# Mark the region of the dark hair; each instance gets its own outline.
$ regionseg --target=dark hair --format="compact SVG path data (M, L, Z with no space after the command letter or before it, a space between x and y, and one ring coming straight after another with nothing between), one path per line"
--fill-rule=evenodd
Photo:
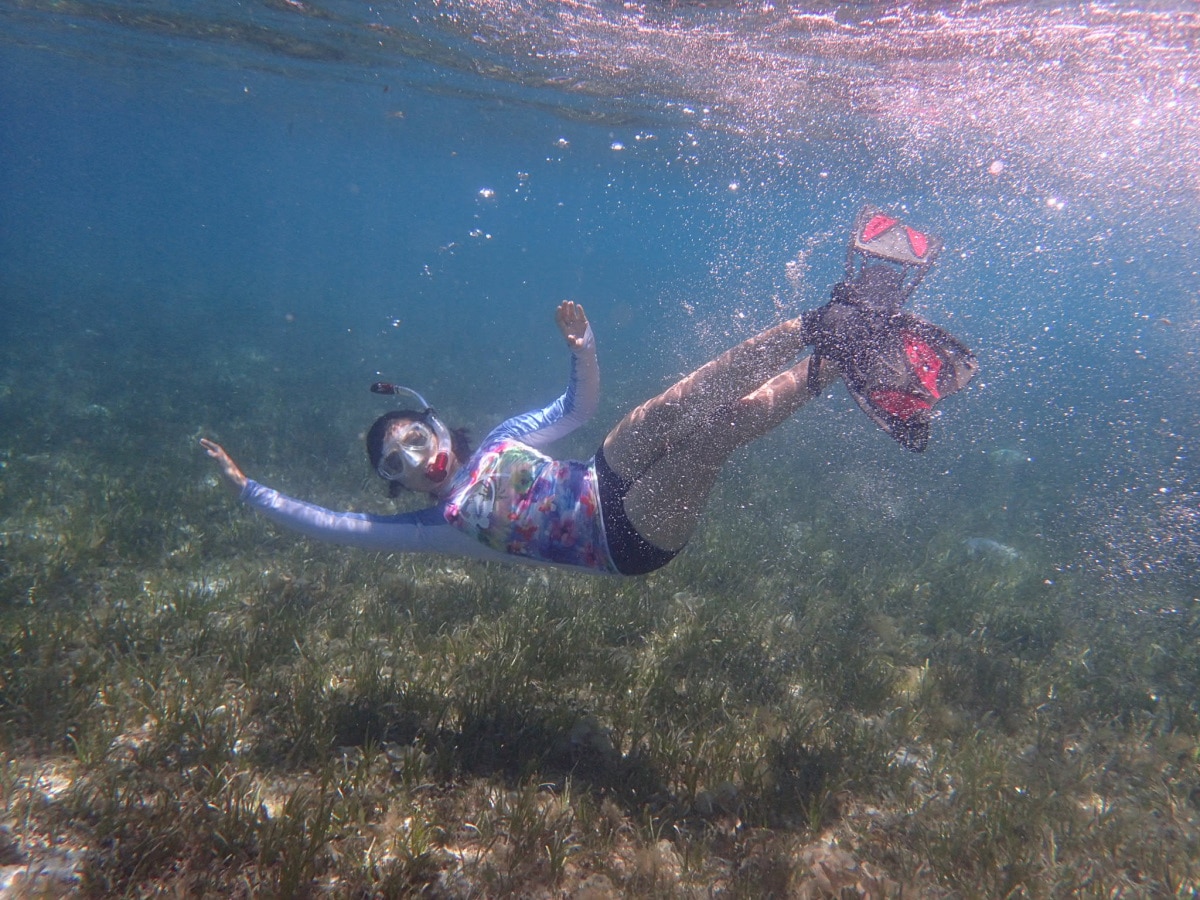
M408 409L390 411L381 416L373 423L366 436L366 447L371 468L376 474L382 458L384 438L395 422L404 421L422 422L429 413ZM449 429L451 436L451 449L459 464L465 464L472 454L467 429ZM389 490L389 497L397 497L402 490L408 489L400 481L388 480Z

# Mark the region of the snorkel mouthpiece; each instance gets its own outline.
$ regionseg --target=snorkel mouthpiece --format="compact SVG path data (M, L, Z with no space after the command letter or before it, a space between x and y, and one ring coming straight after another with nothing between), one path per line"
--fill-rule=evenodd
M430 481L436 484L441 483L446 477L448 469L449 455L444 450L437 453L433 461L426 470L426 478Z

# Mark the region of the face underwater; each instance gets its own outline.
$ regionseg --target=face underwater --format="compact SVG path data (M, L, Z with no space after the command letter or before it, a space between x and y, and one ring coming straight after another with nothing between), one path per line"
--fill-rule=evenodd
M377 471L384 480L397 481L411 490L433 492L447 479L457 465L453 455L451 437L445 425L428 412L421 420L398 420L387 433Z

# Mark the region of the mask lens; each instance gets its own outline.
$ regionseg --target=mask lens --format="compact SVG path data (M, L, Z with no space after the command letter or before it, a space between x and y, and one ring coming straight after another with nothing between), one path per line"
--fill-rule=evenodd
M406 449L420 451L427 450L432 444L432 434L427 427L419 423L414 423L400 436L400 441Z
M403 454L397 451L392 451L382 458L378 466L378 471L381 476L388 480L398 480L403 477L404 469L404 458Z
M406 475L422 472L436 446L436 434L423 422L411 422L392 434L386 445L377 470L381 476L388 480L403 480Z

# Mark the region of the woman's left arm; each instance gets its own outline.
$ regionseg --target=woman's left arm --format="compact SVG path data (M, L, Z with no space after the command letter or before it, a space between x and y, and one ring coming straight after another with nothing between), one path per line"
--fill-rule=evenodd
M570 433L588 421L598 408L600 389L600 377L595 338L582 306L572 301L563 301L556 310L556 322L571 352L570 376L566 391L552 403L543 409L515 416L498 426L489 436L489 440L495 438L515 438L536 449L541 449Z

